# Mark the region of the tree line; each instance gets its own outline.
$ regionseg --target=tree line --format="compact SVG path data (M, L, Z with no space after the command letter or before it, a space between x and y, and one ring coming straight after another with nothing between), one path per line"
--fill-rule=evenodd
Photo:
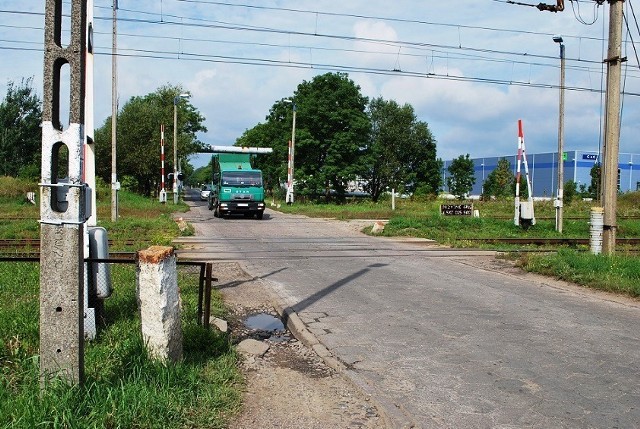
M371 100L361 94L360 88L344 73L326 73L299 84L292 96L276 101L263 122L246 131L236 142L238 146L273 147L272 154L257 158L256 162L262 170L269 189L278 189L287 179L288 142L291 136L294 108L296 113L295 144L295 190L299 197L325 200L344 199L350 183L359 183L375 202L385 193L393 189L401 193L437 194L441 186L440 172L444 162L436 158L436 141L426 123L418 120L412 106L379 97Z
M436 142L426 123L418 120L412 106L378 98L370 100L362 95L359 87L343 73L327 73L301 83L292 96L276 101L266 117L266 122L258 124L241 135L234 144L241 146L273 147L273 154L257 158L258 167L264 171L266 187L277 191L286 180L288 141L291 135L293 103L297 113L295 166L296 190L300 196L316 199L343 199L351 182L358 181L373 200L378 200L384 193L393 189L402 193L436 194L442 185L440 175L443 162L436 158ZM153 195L159 188L159 160L160 124L165 124L165 172L173 171L173 108L177 108L177 151L180 155L181 169L187 178L202 179L187 162L189 155L208 150L196 135L206 131L203 115L190 102L176 96L186 91L179 85L164 85L151 94L130 98L117 114L117 173L122 186L144 195ZM4 160L0 174L14 176L22 175L37 178L40 169L41 123L41 103L32 87L30 78L19 85L9 84L6 97L0 106L0 154ZM95 131L96 153L96 175L107 183L111 182L111 116Z

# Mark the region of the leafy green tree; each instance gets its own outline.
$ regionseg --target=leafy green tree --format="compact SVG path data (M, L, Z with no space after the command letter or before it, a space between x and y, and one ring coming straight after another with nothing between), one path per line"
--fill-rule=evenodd
M235 146L258 147L269 147L273 149L272 154L263 154L256 156L253 160L254 166L262 170L265 189L272 193L286 182L287 176L288 142L291 136L292 118L291 105L281 100L272 107L265 123L260 123L252 128L245 131L241 137L237 139ZM300 135L300 130L295 134Z
M507 159L503 158L498 161L498 163L496 167L487 177L484 183L482 193L484 199L488 199L493 196L497 198L506 198L514 195L514 189L515 178L511 168L510 162Z
M454 195L461 200L470 192L475 183L474 168L473 160L470 159L470 155L466 153L466 156L462 155L452 161L452 162L447 169L450 175L447 178L447 184L450 193Z
M598 162L591 168L590 172L591 182L588 188L588 192L593 199L598 200L600 199L601 183L601 166Z
M134 191L144 195L150 195L158 188L160 181L160 125L165 123L165 172L173 172L173 120L174 98L185 91L181 86L164 85L149 95L132 97L123 107L117 118L117 174L121 182L130 184ZM178 158L182 159L183 171L188 172L186 167L188 156L204 149L205 145L197 139L196 132L206 132L203 122L204 118L194 106L187 100L180 98L177 104L177 150ZM96 174L110 184L111 178L111 117L109 117L101 128L95 131L96 150Z
M421 155L414 157L412 161L409 165L410 169L415 172L415 181L409 190L414 192L419 191L424 195L437 195L443 184L441 174L444 163L442 159L436 158L436 141L428 128L427 124L423 122L417 122L415 132L418 138L418 143L416 151Z
M189 184L194 187L198 187L203 184L210 184L212 181L212 167L210 163L207 165L199 168L194 171L189 177Z
M20 86L9 81L6 96L0 104L0 160L0 175L11 176L15 177L20 176L32 179L38 178L40 173L42 134L40 127L42 119L41 101L35 93L32 87L32 77L21 81Z
M440 168L436 158L436 146L435 141L426 123L418 121L412 107L407 104L400 106L394 101L387 101L380 97L369 102L368 113L371 124L370 140L366 148L365 164L362 176L367 182L366 188L371 195L373 201L377 201L382 193L389 187L404 192L412 192L419 186L426 187L431 193L436 193L440 185Z
M305 81L299 85L293 97L297 108L297 126L301 131L296 140L295 156L297 188L303 194L314 195L324 195L326 200L330 200L332 191L336 193L339 199L343 198L349 181L354 179L361 173L363 161L363 149L367 144L370 127L368 118L365 112L368 99L361 95L360 88L343 73L328 73L313 78L311 82Z
M360 88L343 73L327 73L301 83L290 98L295 104L297 113L296 118L295 166L296 194L302 196L331 198L334 191L338 198L344 197L348 181L356 178L361 173L364 160L363 155L369 132L369 121L365 112L367 98L361 95ZM288 143L291 137L293 113L292 105L283 99L276 102L270 110L265 123L261 123L248 130L237 140L236 145L242 146L273 147L273 154L256 156L255 165L262 169L267 187L275 189L286 182L287 176Z
M578 196L577 184L574 180L569 180L564 184L563 191L563 205L570 205L574 199Z

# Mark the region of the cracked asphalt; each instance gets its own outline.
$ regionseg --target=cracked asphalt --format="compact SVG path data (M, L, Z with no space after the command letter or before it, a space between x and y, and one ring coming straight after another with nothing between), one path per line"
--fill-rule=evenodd
M640 428L640 305L638 301L585 290L562 282L526 274L484 252L452 251L427 243L399 241L365 236L352 224L331 220L313 219L268 211L263 222L241 218L215 219L206 208L196 207L187 215L199 234L196 238L183 240L185 252L202 259L239 261L247 272L268 284L285 312L294 313L350 378L382 406L395 427L506 428Z

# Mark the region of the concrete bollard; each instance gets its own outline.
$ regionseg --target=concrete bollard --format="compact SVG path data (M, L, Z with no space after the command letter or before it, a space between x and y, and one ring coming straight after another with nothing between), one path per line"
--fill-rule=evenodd
M603 225L604 209L601 207L592 207L590 214L590 245L591 253L595 255L599 255L602 251L603 235Z
M140 312L143 339L150 356L158 360L175 362L182 358L182 334L180 314L180 300L177 281L177 271L176 258L172 247L160 246L152 246L147 249L138 252L137 275L137 296Z

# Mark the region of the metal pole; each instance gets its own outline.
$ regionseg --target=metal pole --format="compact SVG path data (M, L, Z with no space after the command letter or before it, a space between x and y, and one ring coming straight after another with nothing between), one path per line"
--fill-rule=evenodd
M604 154L602 169L602 206L604 210L603 229L603 254L611 254L615 253L616 229L617 189L618 160L619 156L620 112L620 98L621 64L626 59L621 57L623 0L610 0L610 16L609 29L608 56L605 60L607 67L606 112Z
M117 113L118 109L117 90L117 11L118 5L117 0L113 0L112 36L112 125L111 129L112 133L112 163L111 167L112 175L111 186L112 190L111 197L111 222L117 221L118 215L118 191L117 174L116 161L117 157L116 153L117 143Z
M165 144L164 132L165 128L164 124L161 124L161 182L161 187L160 191L159 200L162 203L166 203L165 175Z
M523 136L523 131L522 120L518 120L518 145L517 152L516 175L516 182L514 204L514 225L519 226L520 224L520 190L521 168L521 161L523 146L524 137Z
M174 204L178 204L178 198L177 175L177 103L180 97L176 96L174 99L174 116L173 139L173 186Z
M558 169L557 173L558 179L556 199L556 230L561 234L563 230L563 199L564 167L564 99L565 77L565 46L563 43L562 38L553 38L560 46L560 58L561 62L560 79L559 110L558 141Z
M161 192L165 192L165 160L164 139L164 124L161 124Z

